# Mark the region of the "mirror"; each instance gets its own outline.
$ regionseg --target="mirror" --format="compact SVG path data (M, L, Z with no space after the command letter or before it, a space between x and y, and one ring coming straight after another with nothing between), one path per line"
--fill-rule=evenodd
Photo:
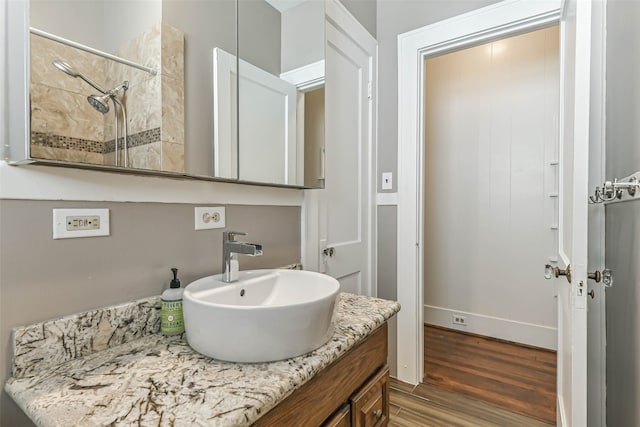
M324 187L324 62L325 43L324 26L324 0L241 0L238 11L239 18L238 65L239 69L238 162L240 180L303 186L310 188Z
M162 21L163 5L160 1L120 1L115 8L109 1L93 1L89 2L32 0L30 4L31 33L30 38L31 155L35 158L120 167L177 172L184 172L184 33Z
M218 178L267 184L316 187L322 186L324 115L320 90L310 93L323 85L324 66L316 65L317 82L305 85L287 78L287 72L321 61L324 55L324 1L272 0L268 4L263 0L225 0L124 0L117 3L107 0L80 2L72 0L30 0L31 113L31 158L71 166L89 166L174 173L197 178ZM287 105L288 127L283 131L251 93L249 66L253 66L294 87ZM302 19L304 8L317 11L313 29ZM244 46L245 54L236 65L236 45ZM314 34L313 44L301 45L303 35ZM316 147L307 149L305 141L312 141L311 131L315 131ZM263 128L251 125L256 115L262 118ZM304 170L312 172L313 179L304 180ZM311 159L315 155L310 166L306 167L305 155ZM280 137L273 140L266 129ZM240 85L234 69L240 69ZM241 24L236 28L236 13ZM304 56L314 51L312 59ZM287 133L286 147L282 136ZM226 75L219 74L227 66Z

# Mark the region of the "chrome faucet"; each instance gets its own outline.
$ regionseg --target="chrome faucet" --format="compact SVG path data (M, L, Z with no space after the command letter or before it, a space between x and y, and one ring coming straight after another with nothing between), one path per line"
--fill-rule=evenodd
M225 231L223 234L223 265L222 282L233 282L238 279L239 267L238 254L241 254L251 256L259 256L263 253L261 244L239 242L236 240L236 236L241 235L245 235L248 233L232 231Z

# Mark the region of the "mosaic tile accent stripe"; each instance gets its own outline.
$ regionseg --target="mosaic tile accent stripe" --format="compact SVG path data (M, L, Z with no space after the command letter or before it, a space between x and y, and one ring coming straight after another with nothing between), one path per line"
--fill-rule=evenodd
M128 136L127 141L129 148L140 146L152 143L161 141L161 130L160 126L155 128L139 132ZM115 139L104 142L104 153L115 152ZM119 146L122 147L124 142L123 138L118 138L119 142Z
M13 333L14 359L13 378L21 378L31 376L71 360L85 356L159 332L161 319L159 296L148 298L109 307L72 315L23 327L14 328Z
M45 147L60 148L64 149L97 153L103 154L103 142L73 137L33 131L31 133L31 144L33 144Z
M95 141L84 139L47 133L31 131L31 143L37 145L44 147L60 148L71 150L104 154L115 151L115 139L105 142ZM142 131L128 136L128 147L134 147L161 141L161 128L159 127L153 129ZM121 147L123 143L123 138L119 138Z

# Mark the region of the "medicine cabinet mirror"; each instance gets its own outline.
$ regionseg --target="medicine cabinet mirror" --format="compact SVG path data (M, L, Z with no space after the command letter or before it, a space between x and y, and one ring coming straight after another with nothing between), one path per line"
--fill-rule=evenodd
M137 0L80 2L72 0L29 0L30 35L30 133L29 158L41 163L271 185L316 188L324 185L324 0Z

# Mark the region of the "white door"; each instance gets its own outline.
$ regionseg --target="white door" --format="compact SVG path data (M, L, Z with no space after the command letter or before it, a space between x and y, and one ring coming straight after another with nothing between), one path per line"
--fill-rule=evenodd
M307 227L317 227L312 218L317 213L318 228L307 235L307 243L311 249L305 264L305 268L313 268L316 260L318 270L326 273L339 280L342 291L368 295L375 295L374 248L374 211L372 207L375 191L374 166L375 150L375 112L373 96L373 84L376 78L376 41L349 13L338 1L329 1L326 5L326 58L325 115L326 119L325 142L325 188L321 190L311 190L307 192Z
M248 181L297 185L297 172L296 113L297 91L296 86L241 59L236 62L236 57L218 48L214 48L214 66L213 70L214 86L214 173L216 177L233 178ZM238 131L239 145L234 137L236 96L240 98L238 114L240 118ZM240 69L240 77L238 81L236 70L238 65ZM239 86L237 95L235 89L237 80Z
M588 186L591 33L591 2L580 0L566 0L563 5L561 20L561 133L560 165L559 261L564 267L571 266L571 282L561 277L556 280L558 287L558 361L557 382L558 404L558 426L587 426L587 300Z

